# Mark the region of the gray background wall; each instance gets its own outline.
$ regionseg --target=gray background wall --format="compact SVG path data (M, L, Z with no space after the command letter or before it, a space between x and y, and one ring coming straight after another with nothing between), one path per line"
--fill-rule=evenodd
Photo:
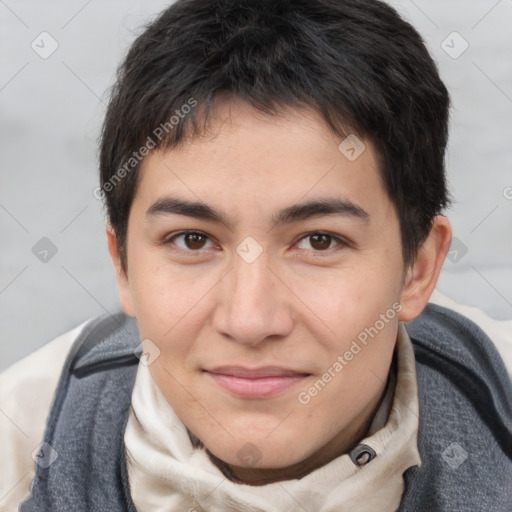
M0 105L0 370L90 317L118 309L117 293L104 235L105 220L100 202L92 195L97 183L96 145L108 90L120 58L141 27L168 3L159 1L80 0L72 1L1 0L0 5L1 36ZM512 146L511 142L512 96L512 0L405 0L390 2L423 33L453 98L453 105L448 167L449 180L456 202L448 213L456 239L437 288L459 302L477 306L496 319L512 319Z

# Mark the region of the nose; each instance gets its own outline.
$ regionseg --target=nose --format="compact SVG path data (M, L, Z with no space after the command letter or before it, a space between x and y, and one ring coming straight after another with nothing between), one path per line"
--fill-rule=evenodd
M251 346L256 346L266 340L281 338L290 334L294 325L288 288L281 282L276 272L268 266L268 261L264 252L255 262L248 263L236 255L232 269L222 278L220 299L213 316L213 327L219 333L239 343Z

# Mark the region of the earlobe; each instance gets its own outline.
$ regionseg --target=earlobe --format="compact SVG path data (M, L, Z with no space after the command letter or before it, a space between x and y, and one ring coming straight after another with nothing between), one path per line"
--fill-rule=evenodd
M445 258L450 246L452 235L451 228L448 219L441 215L435 217L433 225L429 235L418 251L416 259L407 272L401 296L401 303L403 307L399 315L399 319L403 321L410 321L417 317L424 309L435 287Z
M132 296L127 273L122 267L120 255L119 255L117 239L115 232L111 224L108 224L106 228L106 233L109 252L114 266L120 302L120 304L124 312L130 316L135 316Z

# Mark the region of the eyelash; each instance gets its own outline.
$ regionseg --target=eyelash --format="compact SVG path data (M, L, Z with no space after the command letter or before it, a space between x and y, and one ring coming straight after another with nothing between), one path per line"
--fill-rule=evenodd
M174 242L177 237L193 234L200 235L207 238L207 240L213 243L210 238L206 233L196 230L185 230L171 235L162 241L162 245L167 246L176 245ZM190 256L202 255L208 249L202 249L196 250L186 249L176 246L175 249Z
M325 231L313 231L301 236L297 241L296 244L313 236L318 235L322 235L327 236L331 239L331 243L336 242L335 246L324 250L304 249L310 251L311 251L317 255L328 255L332 254L332 252L348 245L348 243L340 237Z
M336 242L335 246L324 250L304 249L299 249L312 252L316 255L331 255L333 251L339 250L350 245L346 240L329 232L321 231L313 231L308 233L301 235L293 245L295 245L308 238L317 235L324 235L331 238L331 242ZM208 241L214 243L206 233L195 230L185 230L171 235L161 242L163 246L175 245L174 240L179 237L194 234L200 235L206 237ZM190 255L201 255L209 248L196 250L188 249L183 249L180 247L176 247L176 249Z

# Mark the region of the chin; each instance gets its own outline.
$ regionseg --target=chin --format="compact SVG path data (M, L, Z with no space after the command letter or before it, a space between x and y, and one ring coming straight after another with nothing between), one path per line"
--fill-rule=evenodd
M256 437L246 436L244 440L238 439L227 446L208 446L205 442L205 445L212 454L222 461L230 465L242 468L263 469L278 469L287 467L299 462L305 458L306 454L299 453L296 449L290 450L290 446L297 447L301 442L290 442L290 438L272 442L264 437Z

